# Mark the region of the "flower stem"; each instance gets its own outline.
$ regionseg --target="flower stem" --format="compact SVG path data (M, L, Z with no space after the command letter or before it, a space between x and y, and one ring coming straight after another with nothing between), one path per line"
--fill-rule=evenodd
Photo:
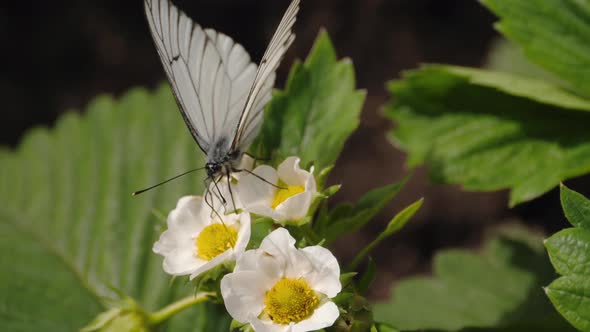
M310 242L315 245L319 243L321 241L320 240L315 232L312 227L310 223L308 223L299 228L303 231L303 232L306 237L307 237L308 241L312 241Z
M378 237L366 246L357 254L353 260L349 265L347 270L350 271L355 271L362 261L376 246L382 242L385 237L381 236L378 236Z
M193 305L207 301L210 297L216 295L212 292L199 292L193 296L189 296L175 302L153 313L148 314L147 318L150 325L157 325L170 318L181 311L190 307Z

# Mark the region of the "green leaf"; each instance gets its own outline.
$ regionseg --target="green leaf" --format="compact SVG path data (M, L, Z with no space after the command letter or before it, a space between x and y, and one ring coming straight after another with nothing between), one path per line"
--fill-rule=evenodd
M70 112L60 119L53 130L36 129L28 133L17 151L0 151L0 252L0 260L5 268L0 273L0 331L75 331L89 323L100 313L109 310L107 299L119 297L112 289L117 289L135 300L145 311L153 311L193 291L191 287L178 282L171 285L170 278L161 270L162 259L150 250L162 230L151 210L170 211L182 195L202 193L202 175L193 175L137 197L130 197L132 192L189 169L203 164L203 157L184 125L169 89L162 87L152 94L140 89L133 90L117 101L105 95L91 102L83 116ZM227 331L229 320L218 305L198 305L180 314L162 327L160 331Z
M403 79L390 83L389 88L396 100L386 107L386 115L398 123L392 134L393 142L408 152L408 164L413 167L423 163L430 163L430 174L433 180L444 183L461 184L468 190L487 191L511 188L510 206L535 198L554 187L562 180L590 172L590 132L586 129L590 120L590 102L570 94L550 84L505 74L452 66L430 65L406 73Z
M421 207L423 203L423 198L422 198L408 206L398 213L388 224L386 228L378 237L378 239L382 239L390 236L401 230L414 215Z
M347 138L358 126L360 113L366 93L355 89L354 67L348 58L337 62L335 51L327 33L323 30L318 37L312 50L305 63L295 63L288 78L285 91L276 92L267 110L262 130L251 149L252 153L267 156L272 153L280 160L293 155L301 157L303 166L313 162L318 172L334 164Z
M496 25L497 29L510 39L522 47L526 55L531 61L556 74L561 78L569 82L571 88L583 95L590 96L590 42L590 3L586 1L570 0L553 1L539 0L516 1L512 0L482 0L482 3L492 10L501 19Z
M510 41L500 37L493 41L491 48L487 57L485 68L490 70L514 74L520 76L538 79L547 82L562 84L562 81L560 80L554 75L546 71L540 67L532 63L527 59L518 45Z
M569 228L561 231L555 234L545 241L545 246L550 256L553 265L558 273L562 275L577 274L590 275L590 232L583 229L573 228Z
M551 283L546 289L546 293L557 310L576 328L583 331L590 331L590 232L588 228L590 217L589 200L578 193L562 185L560 190L562 206L569 221L576 227L562 230L545 241L545 246L549 254L551 261L557 272L563 276Z
M477 254L464 250L446 250L437 254L434 259L434 277L413 277L399 282L392 291L392 301L375 304L375 320L391 324L402 330L416 330L429 329L453 331L468 328L484 328L505 329L512 328L517 331L549 330L556 331L569 331L568 326L552 309L544 295L542 288L554 275L540 246L531 247L526 239L521 240L515 237L504 235L488 241L482 254ZM535 238L539 244L541 239Z
M581 331L590 331L590 278L586 275L568 275L557 279L553 282L545 289L547 295L560 313L573 325Z
M582 195L570 189L563 185L560 186L560 197L562 206L565 214L569 222L574 226L590 231L590 201Z
M366 246L360 250L349 265L348 270L355 270L365 258L371 252L382 242L388 237L394 234L403 228L405 225L421 207L424 199L420 199L404 209L400 212L389 222L384 231L383 231L371 242Z
M407 179L402 180L402 181L372 190L363 195L356 205L346 203L336 206L333 210L321 213L314 225L316 231L319 237L326 239L328 243L345 234L353 232L359 229L363 226L379 213L396 195L406 183Z

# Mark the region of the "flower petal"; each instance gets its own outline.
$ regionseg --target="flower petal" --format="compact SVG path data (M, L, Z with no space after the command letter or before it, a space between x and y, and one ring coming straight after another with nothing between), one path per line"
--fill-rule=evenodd
M200 196L182 196L178 201L175 209L182 210L184 210L191 214L194 217L200 216L200 212L202 197Z
M296 241L289 233L287 229L283 228L278 228L265 237L261 243L259 248L272 256L281 254L285 252L289 249L295 249L295 245Z
M184 196L179 200L175 209L170 212L167 218L167 223L169 230L178 230L180 233L193 235L201 231L208 224L206 218L204 218L202 208L202 197L198 196Z
M310 176L310 173L306 171L301 169L299 165L301 159L297 157L287 157L278 167L278 175L280 179L288 185L293 186L304 186L308 177Z
M200 259L195 256L190 246L178 246L177 248L164 257L163 266L164 271L169 274L174 275L186 275L192 273L196 269L206 263Z
M237 257L243 254L249 242L251 235L251 219L249 213L241 213L237 219L240 225L238 230L238 234L237 241L233 249L233 250Z
M290 332L301 332L314 331L319 330L326 327L332 326L340 314L337 306L332 302L326 302L316 309L313 314L309 318L295 324L291 326Z
M249 271L256 271L264 274L269 282L271 283L267 288L271 288L274 283L283 277L283 272L284 262L266 253L263 250L258 249L254 250L249 250L243 253L237 260L234 272Z
M278 180L278 176L276 170L269 166L263 165L256 168L253 173L257 175L249 174L241 178L237 186L238 195L245 208L249 210L251 206L260 204L270 206L275 193L276 189L272 184L277 184ZM266 181L271 183L264 182Z
M338 262L334 255L327 249L320 246L311 246L301 249L301 250L307 257L313 266L313 269L302 275L308 282L315 291L322 293L331 298L335 296L341 291L340 270Z
M311 192L306 191L290 197L276 207L276 212L282 216L286 219L298 220L306 216L311 205L313 197Z
M263 320L256 318L251 321L251 325L255 332L287 332L291 331L291 325L283 325L277 324L269 320Z
M255 161L255 159L246 154L243 154L240 163L238 167L238 169L251 171L254 167ZM241 178L248 174L247 172L232 172L231 175L234 178L239 181Z
M317 191L316 183L315 178L313 175L314 168L313 165L310 169L308 178L306 179L305 186L305 190L310 192L314 195Z
M190 281L196 277L200 274L209 270L226 261L234 259L234 255L233 250L229 249L224 252L218 255L212 259L208 261L203 261L202 265L195 268L192 272L190 276Z
M253 213L271 218L276 221L284 220L285 216L277 211L273 210L270 206L270 204L264 203L260 203L256 204L253 204L249 206L246 207L247 211L251 213Z
M258 261L259 255L258 250L246 250L240 257L236 262L236 265L233 272L250 271L254 271L258 270Z
M243 323L248 322L261 313L264 307L264 301L265 293L272 284L267 280L265 276L257 271L243 271L226 274L222 279L220 286L225 306L229 314L236 320Z
M304 273L312 268L311 264L303 253L295 248L295 240L285 228L278 228L267 236L261 243L260 247L267 255L271 256L276 263L283 272L282 276L289 277L300 277L302 273Z
M164 256L184 245L192 240L208 223L202 218L201 209L202 198L197 196L186 196L179 199L175 209L170 212L167 218L168 229L161 234L158 240L153 247L154 252Z

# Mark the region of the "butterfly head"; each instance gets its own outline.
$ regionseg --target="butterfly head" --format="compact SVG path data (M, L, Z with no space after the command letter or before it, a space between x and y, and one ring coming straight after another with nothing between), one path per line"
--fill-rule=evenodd
M222 169L222 164L218 162L207 162L205 166L206 171L209 178L214 178L218 175L219 175Z

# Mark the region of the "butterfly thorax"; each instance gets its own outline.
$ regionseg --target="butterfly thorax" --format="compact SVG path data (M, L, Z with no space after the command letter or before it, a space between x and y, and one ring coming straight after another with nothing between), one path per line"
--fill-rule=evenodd
M236 168L239 165L242 154L240 150L232 150L230 146L228 146L228 140L224 138L220 138L212 147L212 148L208 153L208 160L205 166L207 174L209 178L216 178L221 175L225 175Z

